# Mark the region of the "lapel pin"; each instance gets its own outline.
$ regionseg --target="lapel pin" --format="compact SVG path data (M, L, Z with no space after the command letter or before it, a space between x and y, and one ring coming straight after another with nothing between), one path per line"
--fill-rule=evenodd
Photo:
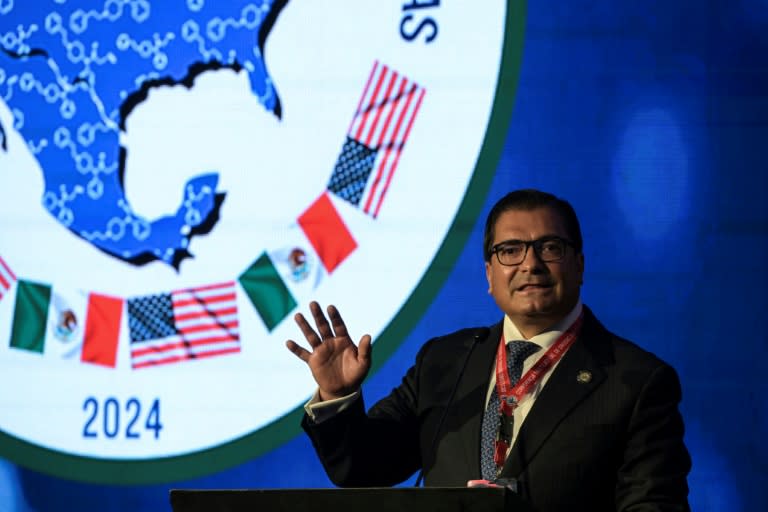
M579 384L585 384L589 383L592 379L592 373L586 370L582 370L577 373L576 379Z

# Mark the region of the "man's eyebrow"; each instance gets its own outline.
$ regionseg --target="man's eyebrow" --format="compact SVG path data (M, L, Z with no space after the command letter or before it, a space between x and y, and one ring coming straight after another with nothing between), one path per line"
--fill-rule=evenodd
M525 242L523 240L519 239L505 239L507 240L503 240L495 244L495 245L499 245L507 243L521 242Z
M532 240L526 240L515 238L508 239L498 242L493 245L498 245L506 243L521 242L531 242L556 238L564 239L566 237L556 234L546 234Z

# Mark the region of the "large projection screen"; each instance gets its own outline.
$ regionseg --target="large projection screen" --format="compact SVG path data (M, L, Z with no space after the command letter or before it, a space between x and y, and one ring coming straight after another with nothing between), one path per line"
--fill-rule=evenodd
M510 113L521 44L524 12L520 3L489 2L480 10L467 3L440 6L438 19L426 7L400 10L378 1L347 3L334 18L339 2L180 2L174 9L159 3L114 1L96 10L86 2L65 2L43 9L20 3L3 14L4 25L18 28L4 35L0 86L4 86L2 118L6 143L0 189L13 191L0 206L0 255L7 285L0 307L0 388L25 380L30 384L0 398L0 439L7 453L41 471L105 483L150 482L185 478L240 463L298 432L295 416L312 388L311 374L284 348L284 340L297 336L292 316L312 299L336 305L377 340L377 355L392 352L429 300L409 301L415 291L434 294L468 232L454 227L475 220L490 182ZM48 415L58 428L38 418Z
M484 219L494 202L511 189L540 188L571 201L583 226L585 267L581 298L606 327L668 361L680 375L686 444L691 453L690 504L698 512L768 510L768 465L765 367L768 255L768 50L766 2L482 0L0 0L0 510L9 512L165 510L170 488L307 488L332 486L298 423L315 386L304 364L284 348L286 339L301 339L292 317L313 299L338 306L355 340L367 332L374 338L373 368L362 387L368 407L397 386L423 344L434 336L499 322L502 315L489 295L481 250Z

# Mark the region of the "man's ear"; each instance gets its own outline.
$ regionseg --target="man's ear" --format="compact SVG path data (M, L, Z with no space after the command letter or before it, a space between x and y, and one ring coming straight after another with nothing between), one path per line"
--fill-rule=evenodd
M493 290L492 291L491 270L491 263L489 262L485 262L485 267L486 277L488 284L488 293L491 294Z

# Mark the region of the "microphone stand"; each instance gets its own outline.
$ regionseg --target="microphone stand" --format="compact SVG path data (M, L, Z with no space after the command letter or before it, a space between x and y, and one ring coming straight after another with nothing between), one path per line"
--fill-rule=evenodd
M436 428L434 436L432 440L429 453L433 453L435 450L439 434L446 419L450 407L453 401L460 382L462 378L471 355L479 341L484 340L488 335L490 331L488 328L481 328L474 334L472 343L462 365L449 397L448 401ZM422 483L424 475L424 469L423 464L415 483L415 487L420 487Z

